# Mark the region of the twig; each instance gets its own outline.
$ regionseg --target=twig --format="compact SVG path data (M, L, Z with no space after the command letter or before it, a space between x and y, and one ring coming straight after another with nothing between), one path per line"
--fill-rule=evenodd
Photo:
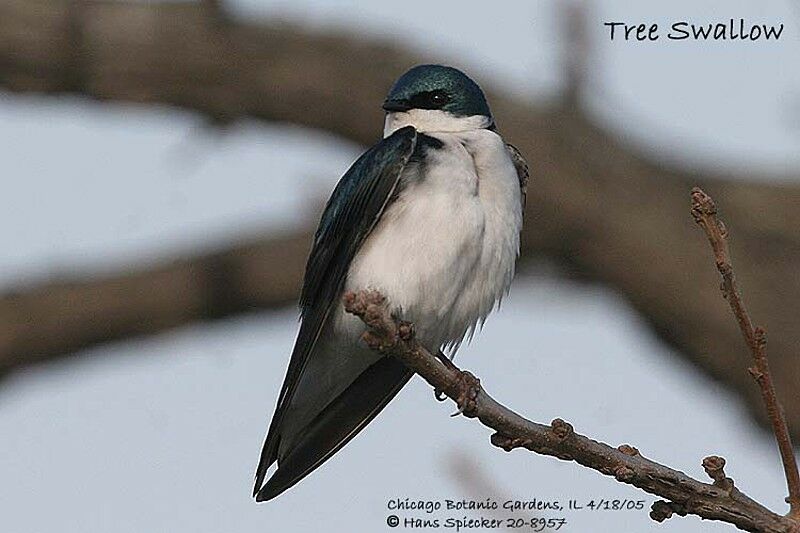
M537 453L575 462L666 499L655 503L650 516L655 520L662 521L673 514L693 514L703 518L724 521L744 530L771 533L800 533L800 523L774 513L736 489L731 480L719 482L726 479L717 458L706 458L714 484L703 483L675 470L643 457L636 448L625 444L615 448L576 433L570 424L558 418L546 425L530 421L494 400L483 388L478 386L464 415L475 417L486 426L496 431L491 438L492 444L508 451L517 448L524 448ZM392 318L385 298L375 290L344 294L344 309L360 318L368 327L362 338L373 350L396 357L435 388L460 404L464 398L464 373L453 364L444 365L428 350L414 339L414 325Z
M800 520L800 476L782 406L777 398L773 384L766 353L766 332L760 327L754 327L737 287L729 252L727 240L728 232L722 221L718 219L716 206L712 198L696 186L692 191L692 213L697 223L704 229L713 251L717 266L722 278L721 289L735 316L754 361L754 366L748 369L759 387L779 449L787 482L789 496L785 499L790 506L789 516Z

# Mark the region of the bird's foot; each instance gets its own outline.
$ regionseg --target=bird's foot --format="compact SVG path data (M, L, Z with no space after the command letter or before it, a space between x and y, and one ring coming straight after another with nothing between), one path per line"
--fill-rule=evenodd
M440 349L435 355L438 360L446 367L452 370L460 371ZM436 400L441 402L446 400L448 398L443 391L437 388L438 389L434 389L434 395Z
M469 372L460 370L458 380L459 392L456 401L458 407L458 411L450 416L457 416L461 414L469 418L474 418L477 414L477 398L480 391L480 383L479 379Z
M402 320L396 317L394 317L397 324L397 334L400 339L404 341L410 341L414 339L415 335L415 331L414 324L408 321Z

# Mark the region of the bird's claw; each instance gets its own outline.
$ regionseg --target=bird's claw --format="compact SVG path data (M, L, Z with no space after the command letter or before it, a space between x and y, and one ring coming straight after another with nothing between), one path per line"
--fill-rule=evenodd
M435 389L434 390L434 396L436 400L440 402L444 401L448 398L447 397L443 391L437 388Z
M414 324L410 322L402 320L399 320L397 330L399 338L404 341L409 341L413 339L415 335Z
M450 415L454 417L462 414L468 418L472 418L476 416L477 404L476 400L480 391L480 380L468 371L460 371L458 379L459 385L459 392L456 401L458 407L458 411Z

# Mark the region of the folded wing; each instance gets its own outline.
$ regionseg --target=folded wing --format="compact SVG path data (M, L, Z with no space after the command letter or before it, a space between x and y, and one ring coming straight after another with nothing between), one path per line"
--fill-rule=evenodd
M400 177L415 149L418 133L411 127L405 127L384 139L362 155L341 178L327 203L314 239L307 265L300 301L302 322L256 472L254 494L261 501L273 498L308 474L345 444L378 413L409 379L410 373L398 362L384 358L355 375L349 385L335 398L318 402L319 412L298 432L296 427L292 428L293 441L289 450L281 438L291 424L292 405L296 395L314 394L313 380L318 376L306 374L310 365L318 372L325 372L324 347L318 346L321 334L332 310L339 301L350 264L363 242L379 220L386 207L398 194L401 183ZM266 485L262 486L268 469L277 460L279 466ZM309 360L316 357L320 364L309 365Z

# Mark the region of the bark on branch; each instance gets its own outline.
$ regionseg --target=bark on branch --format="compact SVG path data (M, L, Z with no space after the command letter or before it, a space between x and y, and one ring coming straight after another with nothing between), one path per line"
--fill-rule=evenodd
M698 481L681 472L646 458L633 446L623 444L616 448L575 432L571 424L557 418L547 425L530 421L492 398L470 375L459 369L452 363L444 364L414 338L413 325L397 321L391 317L385 297L375 291L364 291L344 295L345 309L363 320L369 329L364 335L365 342L375 351L397 358L427 381L435 390L440 391L458 403L466 416L475 418L496 432L491 438L491 443L507 451L519 448L577 463L666 499L653 505L650 516L657 521L663 521L674 513L681 515L692 514L708 519L727 522L743 530L765 533L800 533L800 523L772 512L740 491L723 472L724 459L714 456L705 458L702 464L714 482L709 484ZM465 391L465 383L475 387Z
M739 332L729 319L724 305L708 305L715 295L714 272L703 259L702 244L692 239L692 225L682 216L686 189L697 182L725 199L738 239L730 245L739 258L737 270L749 282L751 311L769 324L774 340L770 345L776 393L784 399L790 428L800 429L800 399L790 393L800 381L800 332L795 317L800 316L800 187L724 181L713 172L686 171L663 161L674 154L645 153L620 143L575 107L544 110L492 88L479 69L467 68L487 89L501 131L531 162L532 177L522 244L523 258L544 257L558 261L570 274L613 286L667 339L704 370L734 388L747 399L755 414L761 412L759 394L740 372ZM173 105L193 110L222 123L246 116L319 128L367 145L379 138L382 121L380 103L395 77L412 64L453 59L415 53L390 43L306 30L276 23L247 23L223 16L218 2L132 3L90 0L6 0L0 3L0 88L17 92L78 94L99 100ZM288 239L297 244L283 251L268 240L177 260L181 271L167 277L171 264L95 279L60 280L0 298L0 371L74 352L94 343L154 332L201 318L223 316L249 308L287 304L297 295L310 233L304 230ZM208 261L228 266L206 277ZM227 276L245 271L251 284ZM220 300L218 287L238 287Z
M692 191L692 215L705 232L715 256L717 267L723 279L722 292L729 303L754 359L755 367L749 369L761 390L778 443L788 485L790 513L783 517L767 509L741 492L724 472L725 459L716 455L704 458L701 465L714 483L707 485L681 472L643 457L636 447L625 444L615 448L576 433L570 424L557 418L549 426L532 422L494 400L471 374L461 370L448 360L437 357L414 339L414 325L392 317L386 300L379 292L372 290L344 294L344 310L359 317L368 328L361 338L375 351L398 359L428 382L438 392L442 392L455 401L465 416L474 417L496 432L491 438L491 443L507 451L518 448L575 462L667 499L654 502L650 516L658 522L676 515L694 514L703 518L727 522L747 531L800 533L800 478L787 426L774 390L765 349L764 330L754 327L738 290L728 250L727 229L717 217L716 207L710 196L696 186Z

